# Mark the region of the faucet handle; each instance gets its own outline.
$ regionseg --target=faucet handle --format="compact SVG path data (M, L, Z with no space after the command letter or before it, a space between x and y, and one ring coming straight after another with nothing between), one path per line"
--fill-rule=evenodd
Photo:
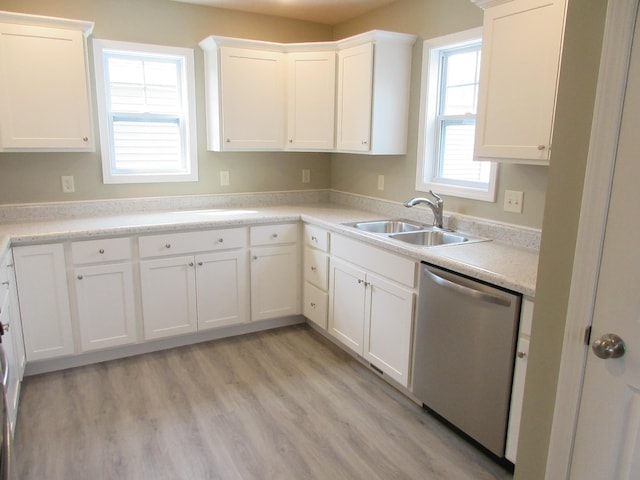
M429 190L430 195L432 195L438 202L439 203L443 202L442 198L437 194L432 191L434 190Z

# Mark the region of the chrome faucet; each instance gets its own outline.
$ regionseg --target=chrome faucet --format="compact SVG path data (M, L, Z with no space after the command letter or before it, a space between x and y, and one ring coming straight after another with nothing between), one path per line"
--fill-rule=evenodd
M406 207L412 207L418 204L423 203L430 207L433 213L434 217L433 225L439 228L443 228L443 208L444 202L441 197L436 194L430 189L429 194L435 198L435 202L427 198L417 197L410 200L403 204Z

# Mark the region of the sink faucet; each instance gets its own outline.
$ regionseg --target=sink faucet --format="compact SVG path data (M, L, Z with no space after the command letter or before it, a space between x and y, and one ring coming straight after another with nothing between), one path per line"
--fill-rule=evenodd
M439 228L443 228L443 205L444 203L441 197L430 190L429 193L431 195L435 198L435 202L427 198L417 197L410 200L403 204L406 207L412 207L418 204L423 203L430 207L433 212L434 218L433 225Z

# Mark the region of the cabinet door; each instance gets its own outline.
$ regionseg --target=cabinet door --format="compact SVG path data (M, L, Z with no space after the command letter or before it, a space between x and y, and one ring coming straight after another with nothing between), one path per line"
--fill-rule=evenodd
M410 290L401 287L375 275L367 274L367 288L366 307L364 327L364 357L372 364L380 369L387 375L405 387L408 387L414 311L414 293Z
M345 151L368 152L370 148L372 95L373 77L373 43L367 43L361 45L341 50L338 55L339 62L338 67L337 129L337 149Z
M475 157L503 159L519 159L529 163L546 163L549 159L564 20L564 0L524 0L509 2L486 9L484 16L484 32L475 146Z
M283 149L285 133L285 81L284 54L280 53L228 47L220 48L222 112L222 149L226 150Z
M2 345L7 363L8 376L5 384L5 388L7 403L6 407L10 422L11 432L14 432L17 413L21 379L18 350L17 346L19 325L15 322L16 316L12 310L12 306L9 296L6 296L2 305L0 305L0 322L3 327L4 333L2 337Z
M133 291L134 291L132 268L131 263L122 263L76 268L74 272L76 276L75 281L80 336L82 351L88 351L133 343L136 341L136 323Z
M365 272L349 264L332 258L330 270L330 299L328 329L329 333L358 354L363 355L365 306Z
M0 84L0 148L6 149L46 151L57 150L93 150L94 146L84 48L84 39L82 31L21 25L0 24Z
M297 248L294 244L285 246L263 247L255 247L251 249L251 320L260 320L298 314L300 313L299 291L300 287Z
M197 326L196 309L196 286L194 257L188 256L144 261L140 262L141 288L143 313L144 333L145 339L153 339L177 335L196 331Z
M27 361L41 360L73 354L74 350L64 253L62 244L15 247L14 252L14 259Z
M520 337L517 347L517 356L515 362L509 418L505 457L513 463L516 463L516 458L522 410L524 395L524 390L528 360L529 344L529 339Z
M332 150L334 146L335 65L336 61L335 52L298 52L288 54L288 141L287 148L305 150Z
M247 254L246 250L200 255L196 257L197 308L198 326L199 330L240 323L247 322L248 299Z

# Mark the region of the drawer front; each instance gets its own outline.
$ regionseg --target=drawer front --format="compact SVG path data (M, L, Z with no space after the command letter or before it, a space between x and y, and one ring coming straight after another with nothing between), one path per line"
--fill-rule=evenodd
M327 252L329 251L329 232L319 227L307 224L304 228L304 234L305 244L314 248Z
M327 329L328 294L310 284L305 281L303 296L303 315L310 320L322 328Z
M361 242L356 240L338 235L333 235L331 248L332 254L351 263L362 267L369 271L383 276L414 289L416 281L417 262L413 260Z
M281 224L279 225L268 225L251 227L250 232L252 246L263 245L271 245L297 242L298 232L298 224Z
M329 256L328 254L306 247L304 254L304 280L323 290L328 290L329 264Z
M71 245L72 260L75 265L82 264L121 261L131 259L132 254L131 249L131 243L128 237L122 238L103 239L73 242Z
M175 255L189 253L241 248L247 245L247 232L246 228L237 228L235 229L211 230L207 231L189 232L166 234L147 236L143 236L138 239L141 258Z

